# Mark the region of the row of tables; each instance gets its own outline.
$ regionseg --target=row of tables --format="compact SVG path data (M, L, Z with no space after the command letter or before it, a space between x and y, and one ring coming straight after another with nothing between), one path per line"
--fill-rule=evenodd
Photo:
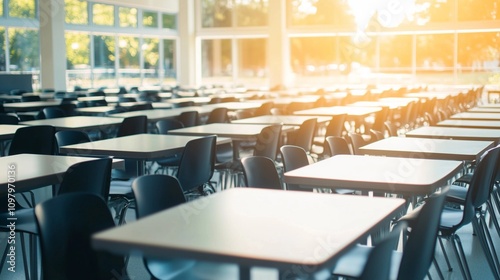
M98 234L93 239L94 248L124 254L138 250L151 257L167 257L172 256L219 262L228 262L238 264L240 268L240 278L248 279L250 266L261 266L277 268L283 275L291 272L309 274L331 265L346 250L363 239L405 207L405 200L355 196L347 196L237 188L204 198L201 204L194 201L136 222ZM364 190L377 190L401 194L404 198L431 193L459 173L465 161L475 160L484 151L500 141L500 130L489 129L490 135L465 133L468 129L438 126L434 133L430 132L426 136L436 139L402 138L388 138L361 148L367 154L377 155L387 148L400 151L385 157L347 156L336 156L284 174L285 182L319 187ZM17 178L20 190L27 190L42 182L46 185L55 183L70 163L90 159L80 155L111 156L148 160L180 152L188 138L211 134L218 134L218 144L226 143L232 139L253 139L268 122L295 126L311 115L299 113L292 116L265 116L237 121L233 124L217 124L174 130L171 135L136 135L62 147L60 152L79 156L47 156L64 160L55 164L60 169L40 168L51 175L21 173ZM63 119L49 120L57 129L82 129L83 118L91 118L85 129L91 128L91 122L98 127L112 125L106 122L96 124L97 117L69 117L75 126L67 125ZM339 113L342 109L332 109L329 115L316 115L319 121L326 122L328 117ZM5 190L6 179L1 176L0 189ZM453 138L441 131L453 129ZM3 157L4 165L12 161L13 157ZM116 121L121 124L121 118L107 117ZM462 139L461 141L440 139L445 138ZM24 125L33 125L27 121Z

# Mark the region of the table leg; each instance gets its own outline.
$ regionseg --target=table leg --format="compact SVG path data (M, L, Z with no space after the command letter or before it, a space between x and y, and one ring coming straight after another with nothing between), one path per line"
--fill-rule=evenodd
M239 265L239 279L242 280L250 280L250 267L246 266Z

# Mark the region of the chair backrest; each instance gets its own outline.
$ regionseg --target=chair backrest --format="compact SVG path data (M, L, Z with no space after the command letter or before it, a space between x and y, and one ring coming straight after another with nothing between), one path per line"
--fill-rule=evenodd
M362 273L357 279L360 280L385 279L390 279L391 265L393 251L397 246L398 241L401 234L401 230L405 230L407 223L401 222L396 225L387 235L374 246L369 255Z
M331 156L333 156L343 154L348 154L346 155L352 154L352 153L349 147L348 143L344 137L336 136L327 136L325 140L326 145L324 146L325 148L325 152Z
M142 104L139 104L131 106L128 110L128 111L132 111L149 110L154 109L152 104L150 103L146 103Z
M202 186L211 179L214 171L216 147L216 136L214 135L207 136L192 140L187 143L182 154L176 176L181 184L182 189L186 192Z
M30 126L18 128L11 142L11 145L9 151L9 155L13 155L17 154L26 153L40 154L51 155L55 154L56 143L55 140L55 128L52 126L44 125L42 126Z
M173 108L177 108L188 107L195 106L195 102L193 101L182 101L184 102L180 102L174 103L172 104Z
M46 119L48 119L66 117L66 113L60 108L54 107L47 107L42 109L42 112Z
M296 146L302 147L308 153L311 149L314 137L316 133L317 120L316 118L312 118L307 120L302 123L295 136L294 140L292 144Z
M306 151L302 147L290 145L283 145L280 149L283 161L284 172L286 172L305 166L309 165L309 159ZM313 191L313 188L308 189L300 188L300 185L290 184L286 185L287 190L299 190L306 191L304 190Z
M24 102L32 102L41 101L41 100L40 96L36 95L24 95L21 97L21 101Z
M378 141L383 139L385 138L383 132L373 129L370 129L371 141L372 142Z
M19 122L20 121L18 116L9 114L0 114L0 124L8 124L17 125Z
M266 102L264 103L258 108L254 111L253 115L255 116L270 115L270 111L274 106L274 102L270 101L271 102Z
M366 141L364 139L361 134L355 133L349 133L349 135L348 136L351 141L352 149L354 155L356 155L360 154L359 149L365 145L366 145Z
M137 218L141 218L163 210L187 202L179 181L176 177L160 174L155 174L153 175L147 175L141 176L135 179L132 184L133 193L135 198Z
M127 271L123 257L100 251L93 250L91 244L91 236L97 232L114 227L114 222L110 212L104 200L97 195L86 193L72 193L55 197L39 204L35 208L35 212L39 233L42 261L43 279L73 279L77 280L96 279L114 279L118 273L122 278Z
M390 111L390 108L388 107L382 107L382 109L378 112L375 115L374 123L373 124L372 129L379 131L382 131L384 127L384 123L389 115Z
M385 123L384 121L384 129L388 132L389 136L397 137L398 135L398 130L396 126L391 122L390 121L386 121Z
M440 193L431 195L426 199L425 203L419 210L417 218L410 223L411 231L405 245L398 273L397 280L417 280L424 279L428 271L434 256L435 249L442 210L444 205L446 195L450 187L448 186L442 188Z
M185 112L182 112L176 119L183 123L184 127L190 127L198 125L199 119L199 115L198 111L189 111Z
M496 146L485 153L477 164L473 174L471 180L467 194L466 198L465 207L467 207L469 200L471 205L475 208L482 206L488 199L489 197L496 179L499 166L500 156L500 147Z
M65 173L58 190L57 195L74 192L83 192L96 194L101 197L104 201L108 200L111 176L112 162L112 158L103 158L94 160L77 163L69 167Z
M253 154L255 156L264 156L274 160L276 158L276 154L278 150L278 144L280 140L281 135L281 131L282 125L272 125L264 128L260 133L257 138L257 140Z
M228 121L228 117L227 112L228 114L228 109L224 107L219 107L221 108L216 108L211 111L206 122L207 124L216 123L227 123Z
M63 146L90 142L91 140L87 133L83 131L75 130L65 130L61 131L56 131L55 136L58 146Z
M136 116L130 117L123 119L123 120L119 128L117 133L117 137L119 137L137 134L147 133L148 126L147 125L147 116L141 115L140 116Z
M283 189L280 179L273 160L267 157L261 156L249 156L241 159L241 160L246 187L252 187L272 189Z
M182 128L184 127L183 123L175 119L165 119L157 121L155 125L157 129L159 134L167 134L169 130Z
M237 119L243 119L253 117L253 113L251 111L247 110L237 110L235 113Z
M342 137L342 132L345 128L344 124L346 119L347 114L341 114L339 115L334 115L331 119L326 129L325 133L325 137L332 136Z

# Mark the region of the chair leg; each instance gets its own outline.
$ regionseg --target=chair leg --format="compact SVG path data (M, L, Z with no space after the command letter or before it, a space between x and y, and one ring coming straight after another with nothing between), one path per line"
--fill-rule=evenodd
M24 237L24 233L19 233L20 237L21 249L22 247L23 260L25 275L26 279L31 279L29 273L30 269L29 268L27 257L25 242ZM34 277L33 279L35 279Z
M478 227L477 231L479 231L481 244L486 257L492 271L496 279L500 279L499 271L500 265L495 248L484 217L485 216L481 215L479 221L475 220L476 226Z
M443 253L443 255L447 264L448 268L448 270L450 273L453 269L450 262L446 251L444 245L442 241L442 238L438 238L438 242L441 248L441 250Z
M435 257L433 259L433 263L436 270L438 274L440 280L444 280L444 275L443 275L440 267Z
M468 265L460 238L457 234L453 234L451 237L452 242L452 246L457 258L461 272L464 279L468 279L472 280L471 274Z

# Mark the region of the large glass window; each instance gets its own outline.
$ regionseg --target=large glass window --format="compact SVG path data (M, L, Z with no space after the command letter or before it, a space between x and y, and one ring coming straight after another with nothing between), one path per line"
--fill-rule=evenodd
M35 0L9 0L8 4L9 12L9 17L26 18L35 18L36 16L36 11Z
M143 84L148 85L156 85L160 83L160 69L161 64L159 62L160 58L159 47L159 39L155 38L145 38L141 47L143 55L143 64L142 68L143 76Z
M73 87L78 86L84 88L88 88L92 87L91 81L90 48L90 37L87 33L66 32L65 36L66 46L67 70L67 78L68 86Z
M65 21L66 23L75 24L88 24L88 18L87 1L75 0L65 0Z
M0 72L2 72L6 71L6 66L5 47L5 28L1 27L0 28L0 68Z
M344 66L339 64L337 49L337 38L333 37L306 37L304 38L293 38L290 40L291 52L291 60L290 64L294 73L300 76L320 76L338 73Z
M252 1L235 1L236 6L235 4L237 22L237 26L244 26L242 27L251 26L266 26L268 22L268 0L254 0Z
M458 21L470 21L493 20L500 20L500 0L485 0L481 1L473 0L458 0Z
M140 54L139 39L135 37L129 36L121 36L118 38L119 48L119 71L118 69L119 77L118 85L131 85L140 86Z
M232 27L232 5L231 0L201 0L202 14L202 27Z
M120 27L137 27L137 18L138 14L137 13L137 9L135 8L119 7L119 23Z
M164 77L165 77L164 81L167 81L171 83L174 82L175 84L176 74L176 64L177 66L176 57L176 40L166 39L164 40L163 41L163 48L164 60L163 64L164 66L163 68L165 72Z
M143 14L143 26L147 27L156 28L158 27L158 14L157 12L149 11L144 11Z
M416 69L420 80L433 83L453 83L454 49L453 50L454 43L453 34L425 34L425 35L416 35Z
M384 35L379 37L379 45L380 55L379 53L380 61L380 72L402 72L407 73L411 72L412 67L413 55L412 57L413 49L413 35Z
M28 72L39 71L40 67L40 62L39 39L38 30L19 28L9 28L9 45L10 43L9 55L10 61L9 70L15 72L19 71Z
M93 71L94 87L112 87L116 85L115 76L115 40L113 36L97 35L93 36L94 40L94 66Z
M259 39L238 39L238 76L240 81L250 85L267 85L266 80L268 75L267 70L267 39L257 38Z
M112 5L100 4L94 4L92 5L93 9L93 23L96 25L114 26L114 6Z
M232 60L232 47L230 39L215 39L211 40L202 40L202 78L206 80L213 79L217 80L213 83L222 82L230 82L232 78L233 67Z
M175 30L177 29L177 22L176 15L174 14L167 14L163 13L162 16L162 28L170 29Z
M353 31L356 27L355 18L348 1L342 0L287 0L288 21L290 25L295 26L331 25L345 28ZM366 6L360 5L360 7L366 9Z
M480 33L472 33L458 34L458 62L457 69L460 80L465 82L474 83L480 82L486 84L490 82L489 79L500 71L500 32L482 32Z

